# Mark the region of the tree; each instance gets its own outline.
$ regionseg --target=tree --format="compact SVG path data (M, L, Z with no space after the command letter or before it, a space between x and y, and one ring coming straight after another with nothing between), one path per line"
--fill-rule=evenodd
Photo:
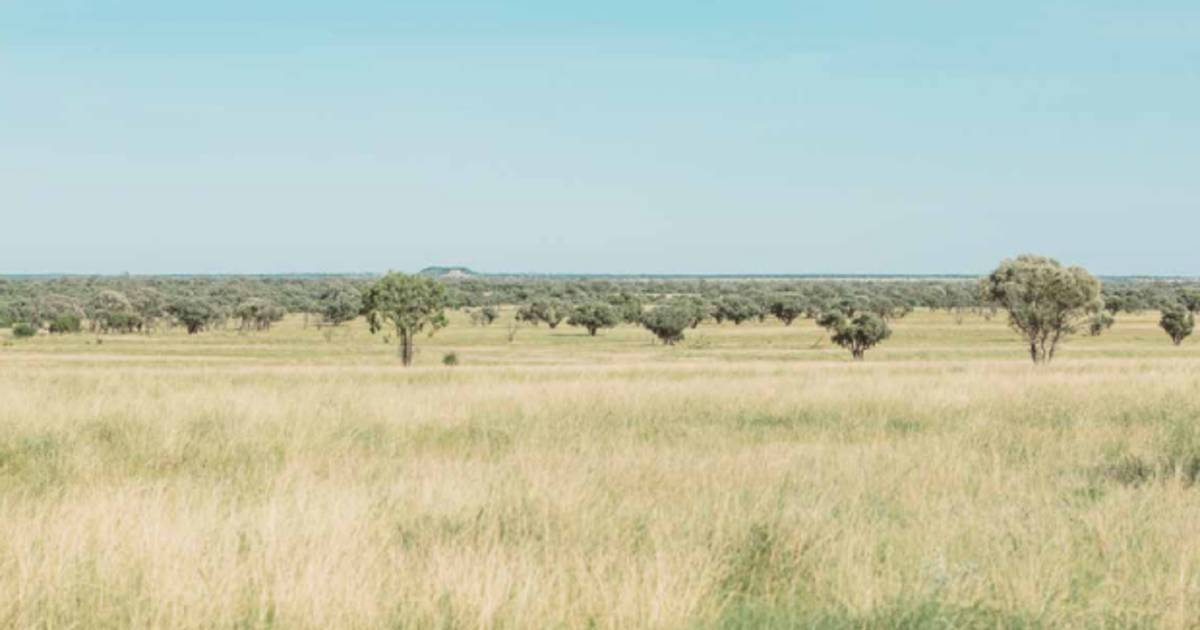
M1200 290L1194 289L1184 289L1179 291L1179 301L1188 312L1195 313L1200 313Z
M570 310L565 302L555 299L538 299L518 309L515 317L520 321L536 325L542 322L546 323L551 330L556 329L561 322L568 317Z
M1114 317L1106 310L1100 310L1093 314L1089 320L1088 325L1088 331L1091 336L1100 336L1106 330L1112 327L1115 321Z
M805 314L806 304L802 297L787 295L780 295L772 299L769 304L768 309L771 315L783 322L785 326L789 326L798 318Z
M693 329L697 328L709 314L710 308L706 302L702 298L694 296L676 297L671 303L684 309L689 313L690 320L689 327Z
M218 311L206 301L195 297L186 297L175 302L168 307L169 313L181 324L185 327L189 335L196 334L213 324L219 316Z
M594 337L599 329L615 327L620 321L616 309L606 303L589 303L575 306L568 320L568 325L584 327Z
M88 308L88 313L93 331L108 332L115 331L129 333L141 326L140 318L137 314L131 301L125 294L114 290L103 290L94 297Z
M672 345L684 339L684 331L691 326L695 316L694 310L687 303L673 303L660 306L642 314L640 319L642 325L651 332L666 345Z
M640 322L643 311L643 306L642 301L632 294L628 292L623 291L620 293L609 297L609 303L613 306L622 322L629 324L636 324Z
M854 360L863 360L865 351L891 336L891 331L884 319L872 312L860 312L849 316L840 310L832 310L819 317L817 324L831 332L832 341L842 347L850 350Z
M260 331L269 330L272 323L282 320L285 315L284 309L264 298L250 298L239 304L233 311L234 316L241 320L240 328L244 331L253 328Z
M163 293L151 287L137 287L128 294L134 310L138 316L141 329L148 333L155 327L158 321L165 313L167 301Z
M354 320L360 314L363 304L362 294L355 288L349 285L337 285L329 288L322 292L318 299L318 309L325 323L335 326Z
M1169 304L1163 307L1160 320L1160 325L1176 346L1181 345L1184 339L1193 333L1195 322L1195 317L1185 304Z
M764 312L760 304L755 300L739 295L730 295L719 300L714 306L713 317L720 323L726 320L732 321L736 325L762 316Z
M1074 332L1080 322L1101 309L1100 282L1084 269L1077 266L1065 267L1055 259L1032 255L1024 255L1003 261L998 268L982 281L982 294L987 301L1008 311L1010 326L1024 337L1029 345L1030 356L1034 363L1049 362L1054 358L1058 343Z
M444 311L447 305L447 294L444 286L432 278L390 272L368 289L362 300L370 329L373 334L388 326L393 327L400 340L400 355L404 366L410 366L413 360L414 336L429 327L431 334L448 324Z
M470 310L469 315L473 324L479 326L489 326L499 318L499 311L493 306L489 305Z
M50 333L55 334L80 333L82 329L82 323L79 317L73 314L68 314L64 313L57 316L49 322L48 329Z

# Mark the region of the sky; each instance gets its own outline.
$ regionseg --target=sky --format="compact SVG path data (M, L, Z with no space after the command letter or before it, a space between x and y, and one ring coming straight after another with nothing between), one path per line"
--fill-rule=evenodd
M656 273L980 273L1019 253L1043 253L1106 275L1200 275L1200 5L1192 0L1008 2L914 1L554 1L212 0L0 0L0 273L247 273L415 271L429 265L460 265L491 272Z

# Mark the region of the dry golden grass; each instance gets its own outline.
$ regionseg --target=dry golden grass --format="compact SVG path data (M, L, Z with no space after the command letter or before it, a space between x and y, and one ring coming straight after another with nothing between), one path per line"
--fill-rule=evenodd
M897 324L895 337L857 366L806 324L703 327L678 349L654 346L646 332L624 327L592 340L572 330L524 329L510 345L501 326L471 328L462 321L419 344L418 366L404 371L389 349L357 326L326 337L294 320L265 336L221 332L198 336L41 338L0 348L0 626L61 628L690 627L1191 627L1200 623L1200 470L1200 349L1193 343L1174 349L1150 317L1124 318L1106 337L1074 340L1050 367L1034 368L1003 324L920 313ZM441 367L441 353L457 351L464 365Z

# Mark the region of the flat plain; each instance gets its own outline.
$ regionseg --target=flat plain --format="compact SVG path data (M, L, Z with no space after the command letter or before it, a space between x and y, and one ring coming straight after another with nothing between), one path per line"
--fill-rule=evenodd
M1195 627L1200 619L1200 343L1172 346L1151 315L1125 315L1102 337L1073 336L1052 364L1036 368L1004 321L920 311L894 323L894 336L855 364L811 322L701 325L678 347L657 346L645 330L625 326L590 337L576 329L521 328L510 344L505 321L478 328L456 313L449 327L419 341L415 367L407 369L361 321L336 329L310 327L294 316L266 333L160 331L152 335L37 337L0 346L0 626L59 628L280 628ZM456 352L459 366L441 365L446 352Z

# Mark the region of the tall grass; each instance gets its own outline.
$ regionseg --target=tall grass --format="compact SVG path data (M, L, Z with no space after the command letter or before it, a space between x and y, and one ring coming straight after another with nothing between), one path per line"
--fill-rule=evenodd
M921 314L897 324L895 338L856 366L839 350L811 346L820 334L810 326L711 326L687 333L704 344L669 349L651 345L646 332L624 327L594 340L564 330L524 329L510 345L503 330L456 326L420 343L417 369L396 368L393 352L354 327L333 343L293 321L266 335L181 336L39 339L0 349L0 627L320 628L431 627L753 628L764 627L1190 627L1200 621L1200 486L1200 352L1149 334L1151 319L1119 322L1111 337L1074 341L1051 367L1033 368L1001 324ZM438 364L448 349L464 351L462 364L450 370Z

